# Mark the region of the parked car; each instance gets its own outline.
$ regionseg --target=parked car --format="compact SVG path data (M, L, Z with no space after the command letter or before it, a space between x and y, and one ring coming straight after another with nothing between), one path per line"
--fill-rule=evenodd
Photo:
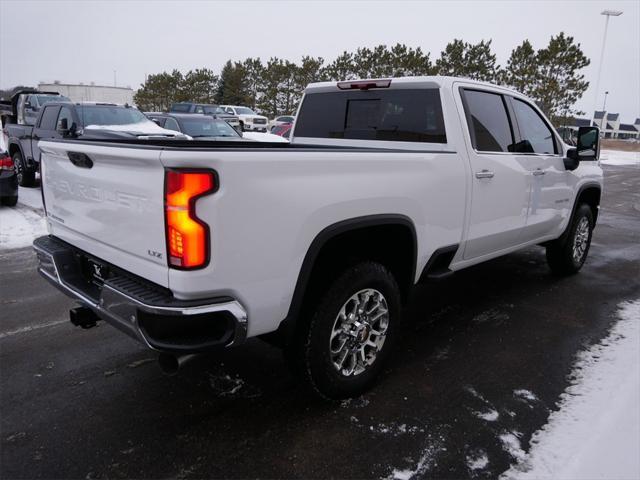
M243 131L251 131L266 132L268 125L268 118L257 114L252 109L243 106L221 105L221 106L227 113L235 115L239 117L240 126Z
M212 104L200 104L188 102L173 103L168 113L173 113L202 114L211 116L215 119L223 120L235 128L240 128L240 124L239 117L233 114L226 113L223 108L218 105Z
M76 138L80 137L89 139L142 138L157 136L165 138L185 138L183 134L161 128L136 109L132 107L105 103L87 103L49 102L42 109L34 126L14 124L9 124L4 128L8 138L8 149L14 163L20 186L27 187L34 186L36 173L39 169L40 153L38 144L40 140L51 139Z
M87 140L42 141L43 193L49 234L34 241L42 276L81 304L70 313L72 323L89 328L102 318L159 353L162 367L174 372L190 355L241 344L249 337L260 337L283 347L294 369L312 390L329 399L358 395L373 384L399 340L402 306L416 283L441 280L462 269L526 247L544 246L551 271L559 275L576 274L585 264L603 190L597 127L580 127L577 148L567 148L534 101L510 89L470 80L446 77L406 78L320 83L307 86L289 144L146 141L107 145ZM93 169L69 167L70 155L84 155L93 162ZM74 186L89 185L104 197L92 198Z
M18 90L8 101L0 101L0 119L3 127L7 124L16 123L22 125L34 125L37 118L42 107L46 104L53 101L71 101L66 97L61 95L57 92L48 92L31 89Z
M277 117L269 122L269 130L272 131L277 126L288 124L293 124L295 120L295 116L287 115L283 116L281 116Z
M19 193L17 176L15 170L13 160L9 154L5 147L4 135L0 131L0 203L9 206L14 206L17 204Z
M271 131L272 134L280 136L289 139L292 128L293 125L289 123L286 124L281 124L274 127Z
M215 119L208 115L200 114L180 114L170 113L166 114L158 113L145 113L147 117L161 127L167 129L183 133L195 139L228 140L242 140L242 136L226 121L219 119Z

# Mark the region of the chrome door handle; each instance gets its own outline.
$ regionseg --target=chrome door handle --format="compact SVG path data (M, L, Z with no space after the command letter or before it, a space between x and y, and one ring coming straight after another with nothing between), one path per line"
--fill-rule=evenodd
M546 171L539 168L535 170L534 169L533 174L534 176L538 176L545 175L546 173Z
M493 178L495 174L494 173L494 172L484 169L482 171L478 172L475 173L476 178L480 179L487 178Z

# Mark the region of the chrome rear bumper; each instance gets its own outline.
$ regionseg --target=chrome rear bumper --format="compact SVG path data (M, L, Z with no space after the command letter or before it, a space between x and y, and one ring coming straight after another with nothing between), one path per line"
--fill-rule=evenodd
M93 310L99 317L154 350L176 353L199 353L242 343L247 337L247 313L238 301L229 297L225 297L194 301L181 301L174 298L168 290L106 263L54 237L46 236L35 239L33 246L39 259L38 271L52 284L68 296ZM82 262L99 261L109 269L109 276L105 279L88 276Z

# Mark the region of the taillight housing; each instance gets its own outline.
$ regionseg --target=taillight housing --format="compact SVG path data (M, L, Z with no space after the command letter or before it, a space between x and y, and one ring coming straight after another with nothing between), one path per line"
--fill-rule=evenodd
M165 221L168 264L173 268L187 270L202 268L209 264L210 250L210 235L209 226L196 216L195 208L196 202L199 198L214 193L218 188L218 178L215 172L211 170L179 169L167 169L165 173Z
M5 170L13 170L14 168L14 163L11 157L5 154L0 154L0 171ZM2 134L1 131L0 134Z

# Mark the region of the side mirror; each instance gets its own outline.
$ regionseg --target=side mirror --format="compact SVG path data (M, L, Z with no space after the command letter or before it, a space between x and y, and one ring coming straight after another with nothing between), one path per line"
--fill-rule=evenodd
M600 137L599 128L590 126L591 127L580 127L578 131L577 140L577 146L568 150L567 153L567 158L564 159L565 168L568 170L575 170L578 166L580 161L595 161L599 159L600 149L600 145L599 141Z
M151 118L151 121L155 123L157 125L159 125L160 121L159 123L159 119L155 118Z
M584 161L594 161L599 159L600 149L600 142L599 127L580 127L578 131L577 142L577 152L579 160Z

